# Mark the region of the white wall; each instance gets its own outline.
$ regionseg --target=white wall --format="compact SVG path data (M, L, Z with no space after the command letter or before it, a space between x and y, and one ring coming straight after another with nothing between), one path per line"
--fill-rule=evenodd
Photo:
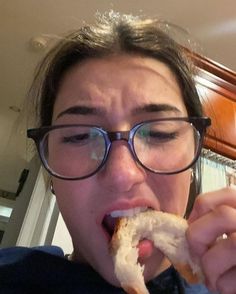
M46 174L45 176L44 170L40 168L35 184L28 208L24 218L24 220L17 242L17 246L30 246L28 247L43 245L48 245L50 244L58 246L62 248L65 254L70 254L72 251L72 244L71 239L65 224L60 213L58 214L58 210L55 197L51 192L48 186L48 179ZM55 225L53 218L57 217L56 218ZM56 212L56 215L53 214Z
M27 156L26 133L26 118L18 114L20 113L15 113L8 109L4 110L0 110L0 139L1 137L0 146L0 189L10 192L16 192L18 186L18 182L21 172L24 168L28 168Z
M69 254L72 253L73 249L71 238L68 231L61 214L59 214L59 215L55 231L54 236L52 241L52 245L56 245L62 248L65 254Z

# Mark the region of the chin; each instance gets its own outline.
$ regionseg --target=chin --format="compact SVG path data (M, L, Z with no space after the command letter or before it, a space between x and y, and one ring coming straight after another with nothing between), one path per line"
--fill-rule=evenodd
M97 249L96 250L96 251L92 253L88 256L84 255L87 253L83 254L83 258L84 262L85 263L89 264L100 276L110 284L111 284L116 287L121 287L119 282L116 277L114 271L114 266L113 262L112 257L109 251L109 243L105 242L107 244L103 244L103 241L102 244L97 244L97 247L92 247Z
M110 262L107 264L103 263L100 267L94 267L95 271L97 271L100 276L110 284L116 287L121 287L120 283L117 279L114 272L114 267L112 262Z
M140 263L145 266L144 273L143 272L144 278L144 279L146 283L156 277L168 268L171 264L168 259L164 257L162 253L157 249L155 249L153 254L144 262ZM116 287L121 287L120 283L117 279L114 272L114 267L113 262L111 258L106 262L102 263L100 268L96 267L96 269L95 269L107 282Z

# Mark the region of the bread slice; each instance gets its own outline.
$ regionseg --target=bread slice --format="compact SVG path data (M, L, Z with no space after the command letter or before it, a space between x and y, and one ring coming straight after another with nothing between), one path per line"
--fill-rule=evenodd
M114 262L115 273L117 278L120 282L122 288L129 294L147 294L149 293L145 285L143 274L144 266L141 266L138 262L138 251L137 246L140 240L145 239L153 241L155 247L159 249L170 261L173 265L188 282L192 283L196 283L203 280L203 275L199 264L190 257L188 244L185 235L188 225L186 220L178 216L168 213L152 210L148 210L132 217L126 217L119 219L111 241L111 250Z

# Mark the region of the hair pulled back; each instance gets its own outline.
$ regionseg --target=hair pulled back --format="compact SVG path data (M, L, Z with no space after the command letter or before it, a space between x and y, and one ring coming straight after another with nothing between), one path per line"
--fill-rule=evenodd
M39 67L30 91L36 102L37 115L39 119L38 126L50 125L52 121L53 108L61 81L65 73L72 67L87 59L96 58L103 58L110 55L129 54L150 57L158 60L164 63L171 69L175 76L182 92L183 100L188 112L188 116L201 116L202 110L198 94L195 87L193 66L186 54L182 46L177 43L168 33L168 25L160 21L153 19L147 19L111 12L97 16L95 25L86 25L64 37L50 50L43 60Z

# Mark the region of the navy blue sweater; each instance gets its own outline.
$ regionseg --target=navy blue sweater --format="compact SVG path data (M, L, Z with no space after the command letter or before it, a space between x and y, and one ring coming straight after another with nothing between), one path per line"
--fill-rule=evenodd
M44 294L51 293L60 294L64 293L71 294L77 293L86 294L122 294L126 293L121 288L117 288L109 284L95 272L92 268L87 265L71 262L66 259L63 252L59 247L49 246L31 248L19 247L0 249L0 294L21 294L36 293ZM179 293L194 294L207 294L211 293L202 285L188 285L172 267L147 284L150 294L156 293L175 294Z

